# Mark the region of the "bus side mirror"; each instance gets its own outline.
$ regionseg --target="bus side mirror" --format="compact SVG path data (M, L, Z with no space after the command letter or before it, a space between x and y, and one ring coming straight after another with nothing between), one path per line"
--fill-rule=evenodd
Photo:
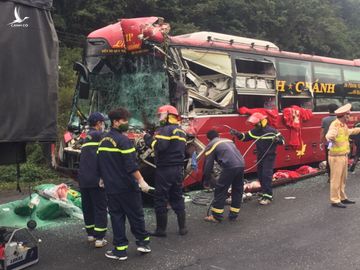
M89 88L90 90L89 83L89 72L87 68L83 64L79 62L75 62L73 68L73 70L78 72L79 78L78 82L79 94L79 98L82 99L88 99L89 95Z
M89 82L85 80L83 76L80 75L79 84L78 83L79 91L79 98L82 99L88 99L89 97Z

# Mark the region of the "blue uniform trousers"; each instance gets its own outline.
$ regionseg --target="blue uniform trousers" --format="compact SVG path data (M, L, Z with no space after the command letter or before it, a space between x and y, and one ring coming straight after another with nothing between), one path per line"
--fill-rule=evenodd
M270 155L266 155L260 162L257 167L257 171L259 180L260 182L263 195L264 196L270 199L272 199L273 192L272 191L272 184L273 170L276 156L272 154Z
M158 167L155 174L155 187L154 204L155 212L158 214L167 213L167 205L168 201L173 211L177 214L181 213L185 211L185 207L183 193L182 189L183 173L183 166L179 165L178 166Z
M134 191L132 192L124 192L116 194L108 194L108 206L112 224L113 234L113 244L117 250L127 250L128 240L126 236L126 230L125 223L127 217L130 224L130 228L132 233L136 238L136 244L139 245L149 244L149 233L145 229L144 213L143 210L141 192L139 191Z
M233 168L227 168L223 169L219 178L215 186L214 196L214 200L212 206L212 214L216 219L221 220L223 217L225 201L227 197L229 187L231 186L231 205L230 210L229 217L236 218L240 210L243 192L244 180L243 182L244 168L242 167L237 167Z
M80 188L81 193L83 216L84 214L84 219L86 230L88 235L96 237L97 239L101 239L104 237L107 230L107 203L106 194L104 189L99 187L92 188Z

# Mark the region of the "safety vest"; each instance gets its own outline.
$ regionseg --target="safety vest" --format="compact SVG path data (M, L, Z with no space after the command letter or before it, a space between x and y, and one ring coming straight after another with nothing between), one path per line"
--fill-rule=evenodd
M349 153L350 152L349 139L349 131L347 125L342 123L337 119L331 124L331 125L329 129L336 128L337 130L337 136L336 136L332 146L329 150L329 155L344 155Z

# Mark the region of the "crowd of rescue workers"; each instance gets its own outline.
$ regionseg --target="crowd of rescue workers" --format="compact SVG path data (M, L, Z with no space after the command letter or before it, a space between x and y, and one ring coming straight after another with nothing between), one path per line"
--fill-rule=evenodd
M140 173L136 155L136 150L131 140L127 137L130 115L128 109L120 108L108 112L108 117L111 123L110 131L104 133L105 119L101 113L95 112L88 117L89 130L81 148L79 178L85 226L88 242L94 242L95 247L100 248L107 244L105 237L107 230L107 215L109 211L113 233L113 249L106 251L105 256L112 259L127 260L128 241L125 226L127 217L132 233L136 239L137 250L142 253L150 253L150 236L166 237L168 204L172 208L177 217L179 236L187 235L185 206L182 185L184 170L185 149L187 135L180 125L180 116L176 108L170 105L164 105L157 109L159 128L152 134L146 133L143 138L147 146L152 148L155 154L155 187L149 186ZM215 128L207 131L208 144L205 149L205 163L203 173L203 186L208 187L215 160L221 166L221 173L214 187L214 198L209 215L205 217L205 221L219 223L224 219L224 209L230 186L231 188L231 201L228 214L229 221L235 221L238 217L243 196L245 162L243 157L232 140L221 138ZM345 184L348 170L349 136L360 134L360 127L348 128L347 124L352 104L347 104L339 108L334 104L329 104L329 115L322 120L321 140L326 144L325 148L330 187L330 202L333 207L344 208L355 202L347 198L345 191ZM273 127L269 125L266 116L258 112L252 114L246 121L254 126L249 132L240 132L231 128L230 133L241 141L255 140L257 155L257 176L261 185L260 205L268 205L273 201L272 180L277 145L285 144L284 137ZM156 229L151 233L146 230L141 192L151 193L154 198L154 208L156 216ZM350 170L354 170L359 154L360 145L357 145L357 153Z

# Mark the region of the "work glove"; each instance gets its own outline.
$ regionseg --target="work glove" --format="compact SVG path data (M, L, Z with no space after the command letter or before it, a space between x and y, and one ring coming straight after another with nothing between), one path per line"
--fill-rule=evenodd
M237 135L238 131L234 129L230 129L230 134L233 135Z
M99 182L99 186L100 188L104 188L105 186L104 187L104 183L103 179L100 178Z
M284 137L280 134L273 137L275 138L272 139L274 143L279 144L285 144L285 142Z
M235 129L230 129L230 134L237 137L237 138L241 138L245 135L243 133L238 131Z
M274 136L272 140L275 144L276 143L280 142L280 138L278 136Z
M145 180L144 179L140 179L138 183L140 188L142 192L147 193L151 192L155 189L153 187L149 186Z

